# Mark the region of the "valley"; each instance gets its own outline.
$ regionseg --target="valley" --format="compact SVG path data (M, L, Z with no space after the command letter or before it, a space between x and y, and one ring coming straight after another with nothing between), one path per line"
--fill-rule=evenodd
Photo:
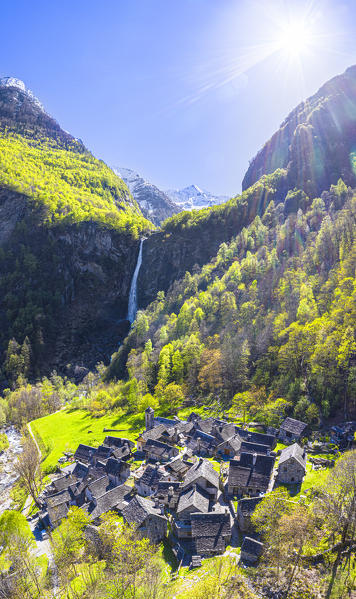
M230 199L207 192L194 185L165 193L129 169L111 168L86 148L83 142L62 129L20 79L0 79L0 385L0 423L9 436L10 447L2 454L0 528L0 596L17 599L19 590L32 599L128 598L295 599L335 599L351 597L355 587L355 521L356 343L355 338L356 196L355 161L356 68L352 66L296 108L251 162L243 181L243 191ZM48 556L36 554L33 532L45 540ZM29 434L29 424L41 454ZM26 504L28 519L19 511Z

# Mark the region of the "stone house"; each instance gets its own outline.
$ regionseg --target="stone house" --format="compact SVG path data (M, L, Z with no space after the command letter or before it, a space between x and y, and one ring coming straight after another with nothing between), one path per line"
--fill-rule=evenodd
M108 459L112 456L114 449L110 447L103 444L99 446L98 447L95 452L92 459L92 463L96 466L100 464L105 464Z
M290 443L298 441L303 437L307 436L308 432L308 425L304 422L287 417L280 426L278 438L284 443Z
M255 564L259 559L263 551L263 543L254 539L250 537L246 536L243 541L241 548L241 560L249 564Z
M79 444L77 449L74 455L74 460L82 463L87 464L91 463L94 456L96 452L96 448L82 444Z
M165 465L165 469L176 477L180 480L183 480L185 475L189 469L193 464L193 463L183 459L176 457Z
M177 507L179 499L180 491L180 481L172 482L160 481L155 492L153 497L159 501L159 504L161 504L168 508L171 511L175 511Z
M151 460L155 461L166 462L175 457L179 456L179 450L175 447L161 441L153 439L148 439L143 449L147 460Z
M165 515L163 506L156 505L150 500L143 497L135 496L122 511L124 522L135 526L137 531L142 537L146 537L153 543L157 543L163 540L167 533L167 519Z
M237 432L243 440L252 443L256 443L261 445L265 445L269 446L271 450L275 448L277 440L276 441L276 436L247 430L239 427L235 427L237 428Z
M184 539L191 538L192 534L191 529L191 517L193 513L209 513L210 500L209 495L197 485L194 486L184 491L180 494L176 511L176 517L174 520L173 530L178 539Z
M205 557L213 556L224 553L231 538L231 526L230 515L227 510L223 512L195 513L191 515L191 530L193 545L193 554Z
M101 496L90 502L86 511L93 522L99 522L101 516L108 511L115 511L122 514L123 509L128 505L132 492L132 488L124 484L111 489L110 489Z
M187 472L182 483L182 489L185 490L195 485L197 485L209 494L212 500L216 500L219 488L219 474L214 469L211 463L207 460L200 458Z
M242 532L248 532L252 530L251 517L255 509L262 499L262 497L252 497L250 498L243 498L239 500L237 506L236 517L239 528Z
M117 486L125 482L130 475L130 466L124 461L113 458L109 458L106 464L106 472L112 485Z
M214 436L198 429L193 432L193 435L189 437L186 444L195 454L210 457L214 455L216 448L217 442Z
M143 451L146 444L148 440L152 439L153 440L161 441L162 436L166 431L166 427L162 424L154 427L140 434L137 440L137 447L138 451Z
M278 474L277 478L278 482L287 484L296 483L300 483L302 482L306 472L306 451L296 443L295 443L290 446L282 450L278 466Z
M243 440L241 443L241 452L248 453L264 455L269 455L271 451L270 446L268 445L261 444L247 441Z
M88 484L85 490L86 497L88 501L95 501L99 497L105 494L112 486L109 477L106 475L93 481Z
M236 434L231 437L223 441L217 446L216 451L216 455L222 458L228 459L232 459L240 452L241 446L241 440L240 435Z
M135 478L135 487L137 491L140 495L147 496L151 496L157 491L159 483L164 481L167 482L176 482L177 479L171 474L165 470L163 466L159 467L155 465L148 464L145 468L143 473L141 469Z
M232 496L241 496L245 495L256 496L267 491L270 484L274 466L275 458L270 456L246 453L241 453L239 460L231 460L229 466L229 471L227 487L228 494Z

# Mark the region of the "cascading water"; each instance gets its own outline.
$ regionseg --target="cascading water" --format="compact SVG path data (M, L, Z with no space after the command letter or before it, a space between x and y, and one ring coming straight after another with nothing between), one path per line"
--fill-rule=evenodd
M140 242L139 252L137 262L133 276L131 284L129 296L128 307L127 320L131 323L133 323L135 319L137 311L137 282L138 276L142 262L142 249L145 238L142 238Z

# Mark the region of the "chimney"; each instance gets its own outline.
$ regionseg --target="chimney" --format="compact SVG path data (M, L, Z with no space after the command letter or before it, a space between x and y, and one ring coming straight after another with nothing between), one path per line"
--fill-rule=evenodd
M173 497L174 489L173 491L173 486L169 486L168 491L168 496L169 498Z
M157 509L159 506L159 499L156 495L156 497L154 497L154 505Z
M160 504L159 507L162 515L164 515L164 505L162 504Z
M257 453L253 453L253 465L257 464L256 463L257 455Z

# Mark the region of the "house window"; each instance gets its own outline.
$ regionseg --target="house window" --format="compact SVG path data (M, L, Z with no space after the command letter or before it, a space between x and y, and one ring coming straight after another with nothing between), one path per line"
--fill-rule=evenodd
M287 466L284 466L283 469L284 472L287 472L288 469Z
M293 477L291 477L291 481L294 482L295 478Z

